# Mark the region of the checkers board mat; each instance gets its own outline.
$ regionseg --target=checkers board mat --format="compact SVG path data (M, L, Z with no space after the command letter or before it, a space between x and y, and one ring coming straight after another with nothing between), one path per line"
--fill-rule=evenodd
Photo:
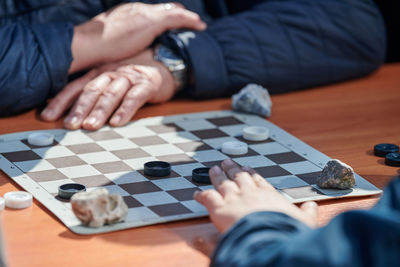
M377 194L382 191L356 174L356 186L348 190L326 190L316 186L316 178L330 158L318 151L261 117L226 111L217 111L161 117L154 117L135 121L124 127L117 128L105 127L93 133L81 130L71 131L61 129L44 131L55 135L55 140L52 145L44 147L36 147L29 144L26 139L31 132L14 133L0 136L0 168L51 211L72 231L79 234L93 234L208 215L206 209L191 198L194 191L212 188L212 185L202 185L192 182L191 173L194 168L215 166L228 157L219 150L223 142L230 141L244 141L250 146L247 155L231 156L239 165L252 167L292 202ZM58 187L66 183L83 183L89 190L100 187L105 187L112 193L121 194L129 208L125 222L98 228L83 227L73 213L69 202L60 200L57 195ZM143 172L144 163L157 160L171 162L172 170L168 177L146 177ZM258 142L248 141L242 138L242 129L247 126L263 126L269 128L270 139Z

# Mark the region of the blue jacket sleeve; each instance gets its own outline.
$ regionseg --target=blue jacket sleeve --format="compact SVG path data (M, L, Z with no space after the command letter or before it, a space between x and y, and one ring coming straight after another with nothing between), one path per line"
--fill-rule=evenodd
M0 116L4 116L14 114L36 106L42 103L50 96L54 95L66 84L68 77L68 70L72 60L71 49L70 49L73 33L73 25L69 23L31 24L18 23L14 22L0 26L0 38L2 41L0 45Z
M174 44L182 50L181 54L186 55L194 77L194 82L187 92L195 97L204 98L230 95L248 83L258 83L268 88L271 93L278 93L340 81L365 75L379 67L385 56L385 31L383 21L377 8L371 0L308 0L284 1L261 1L250 9L216 19L202 32L193 32L189 31L171 34L169 38L174 40Z
M400 266L400 178L389 186L377 207L367 211L353 211L342 214L335 218L326 226L318 229L312 230L292 218L280 213L268 212L261 212L250 214L237 223L221 240L213 255L211 266L336 266Z

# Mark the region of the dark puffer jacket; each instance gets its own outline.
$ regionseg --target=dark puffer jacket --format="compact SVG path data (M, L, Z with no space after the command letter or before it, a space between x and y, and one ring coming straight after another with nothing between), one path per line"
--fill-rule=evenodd
M385 33L383 21L378 10L371 0L217 0L180 0L186 7L198 13L208 24L208 29L203 32L185 32L169 34L163 40L171 45L176 46L190 65L193 81L185 92L194 98L205 98L227 96L231 95L244 85L251 82L260 84L268 88L271 93L278 93L330 83L366 75L380 66L385 56ZM72 58L70 46L73 34L73 26L87 20L121 1L114 0L5 0L0 3L0 115L9 115L37 106L61 90L68 80L68 71ZM164 1L142 1L148 3L155 3Z

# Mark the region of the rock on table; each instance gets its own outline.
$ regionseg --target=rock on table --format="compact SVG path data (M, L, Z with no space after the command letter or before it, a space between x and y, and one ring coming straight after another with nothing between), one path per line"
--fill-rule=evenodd
M84 225L91 227L99 227L105 224L113 224L124 220L127 214L128 208L122 197L119 195L113 194L109 194L108 190L101 188L103 189L98 189L91 192L83 192L77 193L72 196L71 201L72 209L75 215L81 220Z
M352 168L348 165L336 159L328 161L317 180L317 185L322 188L343 189L349 189L355 185L355 181L354 172Z

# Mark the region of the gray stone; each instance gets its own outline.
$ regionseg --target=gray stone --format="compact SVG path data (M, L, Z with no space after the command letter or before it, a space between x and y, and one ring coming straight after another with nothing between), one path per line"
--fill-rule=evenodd
M77 193L72 196L71 201L72 209L74 213L83 224L90 227L100 227L106 224L112 224L120 222L124 220L127 214L128 208L126 204L121 196L116 194L109 194L107 189L102 188L89 192L83 192Z
M322 188L341 189L349 189L355 185L355 178L353 169L348 165L336 159L328 161L317 180L317 185Z
M271 114L271 110L272 104L270 96L267 89L259 85L255 84L249 84L243 88L240 92L232 96L232 106L233 110L255 114L269 117Z

